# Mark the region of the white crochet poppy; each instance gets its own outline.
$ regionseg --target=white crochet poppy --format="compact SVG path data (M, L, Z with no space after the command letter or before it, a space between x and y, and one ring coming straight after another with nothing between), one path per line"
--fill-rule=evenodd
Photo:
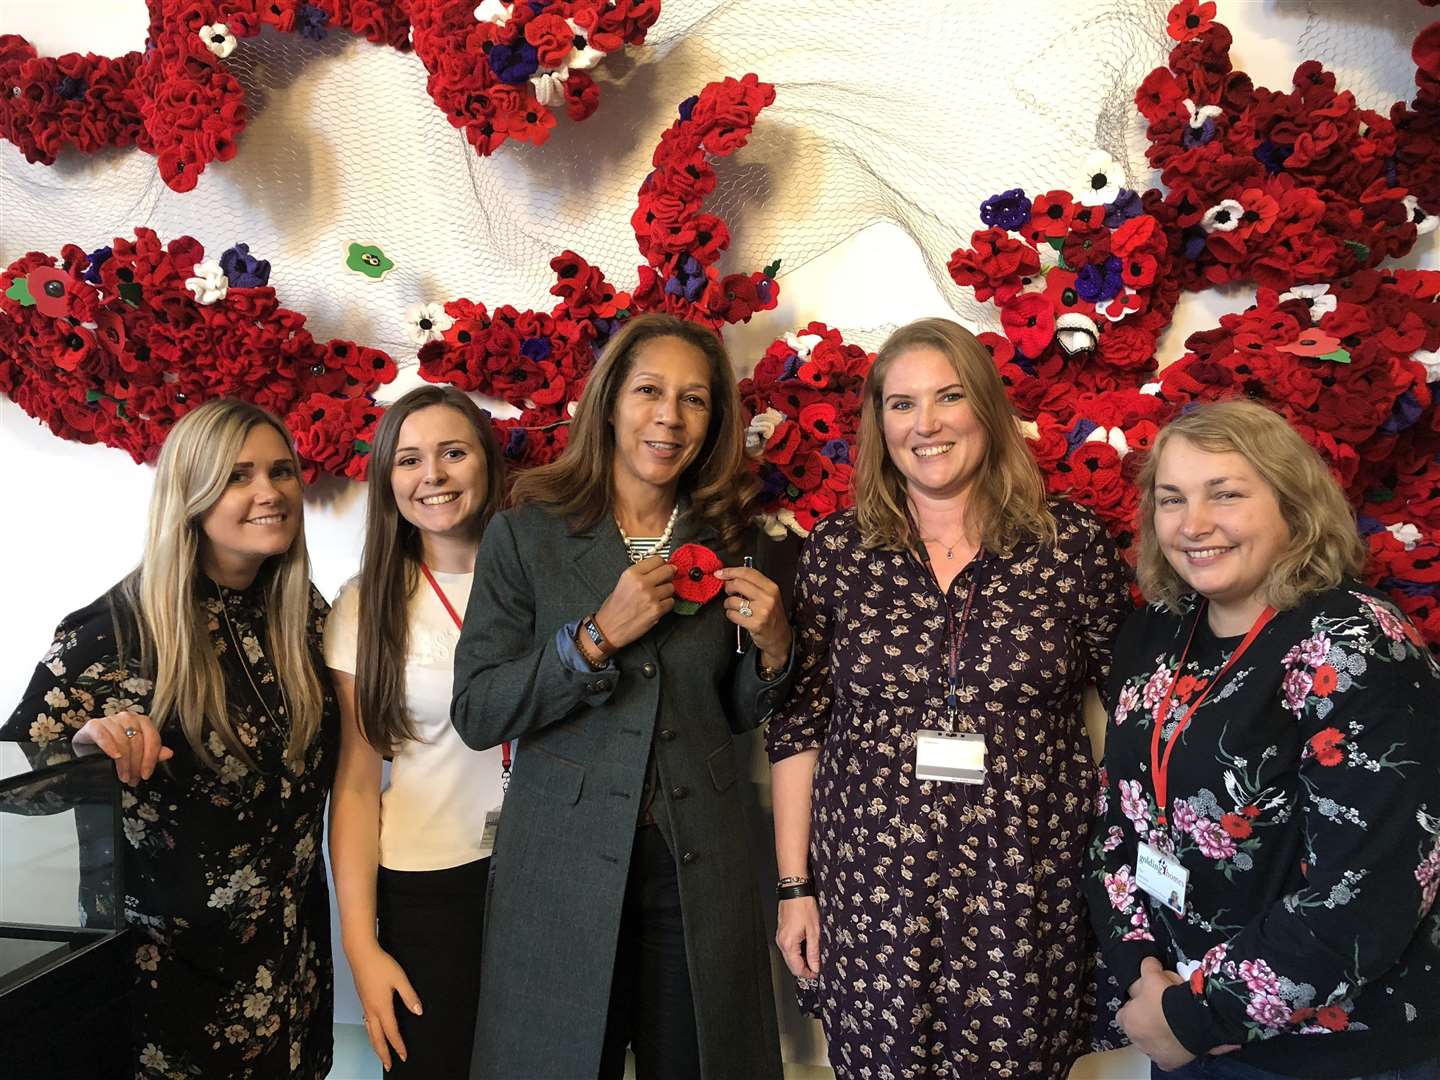
M1330 294L1328 284L1315 284L1311 285L1294 286L1288 291L1280 295L1279 300L1282 302L1295 299L1302 299L1308 301L1312 323L1318 322L1321 317L1336 310L1338 301L1336 297Z
M1407 550L1412 550L1417 543L1423 538L1423 533L1412 523L1396 523L1386 526L1386 530L1405 546Z
M1234 231L1240 223L1245 210L1237 200L1225 199L1205 212L1201 221L1202 228L1208 233Z
M1426 383L1433 383L1440 382L1440 349L1436 350L1418 350L1411 354L1410 359L1421 364L1426 370Z
M1141 387L1139 392L1151 396L1158 396L1163 388L1163 384L1157 381L1146 383Z
M1428 214L1419 206L1417 197L1407 196L1402 200L1407 212L1407 218L1416 225L1418 235L1425 235L1435 230L1440 224L1440 215Z
M747 428L745 434L745 451L752 456L759 456L777 426L787 418L783 412L771 407L753 418Z
M1094 150L1085 159L1080 181L1076 186L1076 201L1086 206L1105 205L1114 201L1125 183L1123 168L1104 150Z
M798 359L802 362L808 360L814 348L824 340L821 336L812 334L798 334L787 332L784 339L789 347L795 352Z
M1183 103L1189 115L1189 126L1194 129L1203 128L1205 122L1209 119L1218 117L1223 114L1223 110L1220 106L1210 105L1197 107L1191 99L1185 99Z
M575 40L585 44L574 46L563 62L565 67L574 70L584 70L592 67L606 56L606 52L594 48L590 45L587 31L571 19L567 19Z
M228 280L218 262L208 261L194 265L195 275L186 280L186 287L194 294L196 302L202 305L209 305L224 299L228 291Z
M407 308L405 316L409 337L415 345L420 346L442 338L445 331L453 325L453 318L444 311L443 305L436 303L416 303Z
M1085 438L1084 442L1103 442L1111 446L1122 459L1131 451L1123 431L1119 426L1110 428L1097 427Z
M1055 319L1055 338L1065 356L1073 356L1080 352L1094 349L1098 340L1098 328L1094 320L1080 312L1064 312Z
M477 21L483 23L490 23L500 27L507 24L511 16L511 6L504 0L483 0L474 10L474 16Z
M218 22L213 24L206 24L201 26L198 32L201 41L210 52L220 59L225 59L234 51L238 43L237 38L228 29L226 23Z
M566 68L562 67L556 70L542 72L530 78L530 85L537 101L548 108L561 108L565 101L565 83L569 73Z

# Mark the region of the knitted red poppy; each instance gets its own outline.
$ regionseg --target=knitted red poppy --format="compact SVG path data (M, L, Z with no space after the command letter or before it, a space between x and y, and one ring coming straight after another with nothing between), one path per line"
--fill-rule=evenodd
M691 543L681 546L671 554L669 561L675 568L673 583L677 600L674 610L676 614L693 614L723 590L723 582L714 575L724 565L716 553L703 545Z

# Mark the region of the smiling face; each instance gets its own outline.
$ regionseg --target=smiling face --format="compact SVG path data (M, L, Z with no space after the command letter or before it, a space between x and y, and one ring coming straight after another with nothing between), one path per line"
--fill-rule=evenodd
M648 339L634 349L629 370L618 389L611 416L615 445L612 467L617 490L637 491L640 487L661 489L667 497L674 495L682 475L704 446L712 415L712 398L709 361L700 349L674 336Z
M300 531L303 513L302 490L298 468L283 437L268 423L258 423L248 433L220 498L198 518L202 534L201 565L211 579L231 587L243 587L251 581L266 559L287 551Z
M391 474L391 489L400 515L426 535L440 537L467 535L475 530L476 516L484 509L488 492L488 471L484 450L470 421L458 410L444 404L423 407L406 416L398 433Z
M880 412L888 458L904 476L909 491L936 500L961 494L971 484L988 450L988 435L968 401L955 369L942 352L930 346L918 346L895 357L884 375Z
M1241 633L1266 605L1262 587L1270 568L1292 540L1276 494L1245 456L1235 452L1208 452L1182 436L1167 442L1156 469L1154 491L1154 527L1160 550L1172 568L1190 587L1210 601L1213 611L1225 616L1230 627Z

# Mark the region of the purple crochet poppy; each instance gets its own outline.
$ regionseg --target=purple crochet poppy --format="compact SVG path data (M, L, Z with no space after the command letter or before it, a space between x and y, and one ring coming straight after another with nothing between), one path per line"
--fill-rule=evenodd
M268 261L258 259L250 255L248 245L241 243L224 251L220 257L219 262L231 288L262 287L268 283L271 265Z
M1110 256L1101 264L1088 264L1076 275L1075 288L1080 297L1087 302L1092 304L1111 299L1118 294L1123 286L1122 262L1118 257Z
M552 343L548 337L538 336L526 339L521 345L520 352L531 361L537 363L548 359L552 351Z
M497 79L504 83L517 84L525 83L538 70L538 56L536 48L525 41L512 45L499 44L492 47L487 56L488 62Z
M983 202L980 208L980 217L983 223L989 227L996 227L1011 231L1019 230L1031 219L1031 202L1020 188L1014 188L993 196Z
M1105 210L1104 224L1107 229L1116 230L1127 221L1141 215L1144 209L1139 194L1131 190L1122 188L1114 201L1106 205Z

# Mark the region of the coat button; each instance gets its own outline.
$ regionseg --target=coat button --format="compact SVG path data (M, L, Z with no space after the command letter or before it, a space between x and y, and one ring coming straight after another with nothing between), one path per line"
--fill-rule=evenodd
M688 794L688 789L683 786L677 786L671 789L671 797L677 800L684 799Z
M776 692L773 690L765 690L761 696L763 702L767 705L774 705L776 698Z
M597 680L588 685L587 690L589 694L597 694L605 692L609 690L611 685L610 682L603 680Z
M641 669L641 674L646 678L654 678L657 672L657 666L652 662L646 662Z
M674 740L676 736L675 730L667 729L660 729L657 736L663 741L669 742Z
M682 854L681 861L683 865L691 865L698 859L698 855L692 851L687 851Z

